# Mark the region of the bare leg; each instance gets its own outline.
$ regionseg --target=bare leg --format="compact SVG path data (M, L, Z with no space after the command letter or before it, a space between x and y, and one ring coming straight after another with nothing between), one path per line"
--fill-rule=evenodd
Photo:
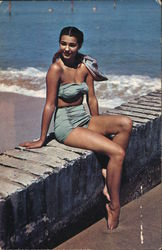
M124 151L127 149L128 143L132 128L132 121L128 118L124 116L96 116L98 117L93 117L89 126L89 129L96 132L106 135L112 133L116 134L115 135L112 142L114 142L121 146ZM110 161L107 168L107 171L104 170L106 169L102 169L102 173L105 178L106 178L106 182L103 191L104 194L110 202L108 206L108 204L106 204L106 208L108 213L108 225L111 230L117 226L120 212L120 201L119 196L120 188L121 174L122 170L120 167L120 163L117 167L117 170L112 163L110 158ZM115 169L115 174L114 172Z
M92 131L96 132L105 136L109 134L114 134L113 142L118 143L116 144L120 145L125 151L128 145L129 139L132 129L132 123L131 119L125 116L121 116L115 115L114 116L110 115L100 115L98 116L93 116L90 122L88 129L92 130Z
M121 123L122 123L120 128L118 132L116 134L113 139L113 142L115 142L119 145L126 151L129 141L130 136L132 129L132 122L129 118L125 117L122 117ZM104 190L105 194L108 197L106 198L110 197L108 190L108 189L107 185L105 184ZM109 213L111 213L111 209L110 210L108 206L106 203L106 207ZM106 186L107 187L107 193L106 191ZM110 200L109 198L108 200ZM109 207L111 208L111 206ZM103 173L103 170L102 171Z
M128 145L129 139L131 133L132 127L132 123L131 119L125 116L121 116L115 115L114 116L110 115L102 115L98 116L94 116L91 120L88 128L91 130L104 135L113 134L115 135L113 139L113 141L119 145L125 150L126 150Z
M119 194L122 165L124 159L125 153L121 146L105 137L105 136L95 132L96 131L91 131L91 129L79 128L75 128L69 135L66 139L65 142L66 145L82 148L83 148L106 154L110 159L108 164L107 177L106 179L108 188L110 193L111 202L108 213L108 226L111 230L117 227L119 218L120 208ZM115 132L116 131L112 131L111 133Z

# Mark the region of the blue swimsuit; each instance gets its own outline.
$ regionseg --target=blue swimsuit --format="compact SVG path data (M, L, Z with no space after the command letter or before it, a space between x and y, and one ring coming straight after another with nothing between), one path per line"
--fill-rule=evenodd
M77 127L88 127L88 124L91 118L91 116L86 112L84 107L82 103L81 105L58 108L57 109L55 113L54 120L54 129L55 137L59 142L64 143L65 140L72 130L73 129ZM65 101L66 102L72 102L79 99L79 97L83 96L84 94L88 94L88 87L86 83L87 82L84 82L80 84L74 83L60 84L60 86L58 92L58 97ZM83 62L92 75L95 81L102 81L107 80L107 77L102 73L98 70L98 66L96 60L92 58L89 56L83 56L82 62Z
M91 117L85 110L85 109L82 103L81 105L73 106L58 108L56 111L54 121L54 129L56 140L62 143L64 142L66 138L72 130L73 128L80 127L87 127ZM88 93L88 88L87 84L84 82L80 84L73 83L69 83L61 85L60 86L59 90L58 95L62 100L70 102L68 101L72 100L73 101L81 96Z

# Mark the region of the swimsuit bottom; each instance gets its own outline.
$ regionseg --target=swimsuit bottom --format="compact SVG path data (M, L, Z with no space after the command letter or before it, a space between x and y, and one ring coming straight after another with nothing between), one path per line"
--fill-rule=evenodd
M72 130L73 129L77 127L88 127L88 124L91 118L91 116L86 112L84 107L82 103L81 105L75 106L66 107L58 108L56 111L54 118L54 129L55 137L58 142L64 143L65 140Z

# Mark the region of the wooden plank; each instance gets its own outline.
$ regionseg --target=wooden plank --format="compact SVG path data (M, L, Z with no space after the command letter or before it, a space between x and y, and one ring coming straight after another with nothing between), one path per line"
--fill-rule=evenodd
M151 115L147 115L140 113L133 112L125 110L120 110L116 109L114 110L110 110L107 112L111 112L116 114L129 116L134 118L138 117L137 118L143 119L141 120L145 119L146 122L150 120L152 120L156 118L156 116Z
M145 109L147 111L148 110L155 111L156 113L156 111L161 113L161 107L160 106L158 107L153 107L147 104L148 105L144 105L138 104L136 102L136 104L129 102L125 104L123 104L120 106L118 107L131 107Z
M161 114L161 112L151 110L147 109L147 110L144 108L138 108L127 106L121 106L117 108L119 109L117 110L122 110L138 113L140 113L144 115L153 115L155 117L159 117Z
M143 117L143 119L136 117L128 115L127 116L131 118L133 122L134 124L134 122L140 124L138 123L143 124L144 124L150 121L149 119L144 119ZM108 113L106 114L115 115L124 115L119 112L117 112L111 111L110 110L106 112Z
M66 159L62 159L62 156L56 155L53 156L49 155L48 155L37 153L32 152L32 150L28 151L22 150L18 150L14 149L16 150L9 150L4 153L5 155L12 156L16 158L24 159L32 161L36 163L38 162L39 163L52 167L57 170L57 168L61 168L63 165L67 163L67 161Z
M11 194L23 189L24 187L25 186L19 183L13 182L11 180L1 177L0 178L0 196L1 198L5 198L9 195L11 195Z
M128 103L133 104L137 104L144 105L152 107L161 107L160 103L149 103L151 102L145 99L146 100L139 99L141 100L136 101L138 100L133 100L128 102Z
M12 168L18 169L25 173L30 173L35 175L38 176L45 174L48 172L49 173L53 171L53 168L49 167L46 165L41 164L37 162L37 163L34 162L29 160L19 159L12 157L10 157L6 155L1 155L0 160L0 164L4 165L5 166L14 167Z
M0 176L4 178L8 179L13 182L18 183L19 183L25 186L29 185L34 181L38 179L36 176L30 173L25 173L18 169L13 168L9 166L8 167L1 164L0 165L0 171L1 175Z

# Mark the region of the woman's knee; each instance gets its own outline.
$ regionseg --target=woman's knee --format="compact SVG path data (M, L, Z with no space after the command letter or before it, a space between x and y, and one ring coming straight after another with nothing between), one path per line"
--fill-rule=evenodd
M125 153L126 154L124 149L121 147L117 150L115 157L120 161L123 161L125 157Z
M125 158L125 154L126 154L124 149L120 146L118 145L114 151L110 156L110 159L113 159L119 162L123 162L124 158Z
M123 116L121 119L121 126L122 130L126 131L130 133L132 131L132 127L133 123L131 119L129 117Z

